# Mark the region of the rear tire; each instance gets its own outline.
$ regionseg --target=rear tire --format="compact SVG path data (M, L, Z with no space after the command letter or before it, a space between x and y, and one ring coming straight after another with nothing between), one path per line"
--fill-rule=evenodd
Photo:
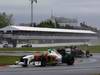
M66 57L65 55L66 62L64 62L68 65L73 65L75 60L74 58L75 57L71 55L67 55Z

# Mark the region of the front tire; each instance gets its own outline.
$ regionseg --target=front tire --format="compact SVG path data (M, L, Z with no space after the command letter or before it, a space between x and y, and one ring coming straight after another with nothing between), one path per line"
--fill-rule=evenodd
M24 65L23 63L22 67L28 67L28 59L23 59Z

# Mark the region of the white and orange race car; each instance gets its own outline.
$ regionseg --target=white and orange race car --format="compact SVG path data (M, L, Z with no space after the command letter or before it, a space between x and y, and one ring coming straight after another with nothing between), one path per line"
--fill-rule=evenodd
M28 55L24 56L21 57L19 62L18 63L18 64L24 66L22 67L26 67L31 64L37 66L44 66L51 65L55 65L59 64L64 63L68 65L73 65L75 60L74 57L75 56L70 55L72 54L66 53L64 49L54 50L56 49L49 49L47 50L49 51L45 52L40 53L42 52L36 52L32 55Z

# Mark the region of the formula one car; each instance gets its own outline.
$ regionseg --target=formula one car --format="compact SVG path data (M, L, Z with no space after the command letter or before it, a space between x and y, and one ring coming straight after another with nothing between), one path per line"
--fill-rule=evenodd
M86 51L79 49L81 48L74 47L70 49L70 53L75 57L79 57L79 58L83 57L87 57L87 58L91 56L94 56L89 52L91 51L87 50Z
M57 50L53 49L48 49L48 52L42 52L44 53L39 52L35 52L33 55L29 55L23 56L21 57L19 62L17 63L20 65L24 67L26 67L31 64L37 66L44 66L51 65L55 65L59 64L64 63L68 65L73 65L75 60L73 56L70 54L66 53L64 49Z

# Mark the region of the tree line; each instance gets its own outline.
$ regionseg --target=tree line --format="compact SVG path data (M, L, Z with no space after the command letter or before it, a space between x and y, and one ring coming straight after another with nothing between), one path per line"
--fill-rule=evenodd
M2 13L0 13L0 28L2 28L9 25L12 25L13 23L12 19L13 15L11 14L9 14L9 15L4 12Z
M55 28L68 29L77 29L90 30L97 32L99 30L95 27L93 27L88 25L84 22L82 22L80 23L80 27L74 26L70 26L72 25L66 24L65 26L61 26L55 19L55 23L53 22L49 19L50 20L47 20L43 21L38 24L34 23L35 28L36 27L40 27L51 28ZM12 18L13 20L13 15L11 14L7 14L4 12L2 13L0 13L0 28L2 28L9 25L13 25L14 24ZM30 26L31 26L31 25L30 24Z

